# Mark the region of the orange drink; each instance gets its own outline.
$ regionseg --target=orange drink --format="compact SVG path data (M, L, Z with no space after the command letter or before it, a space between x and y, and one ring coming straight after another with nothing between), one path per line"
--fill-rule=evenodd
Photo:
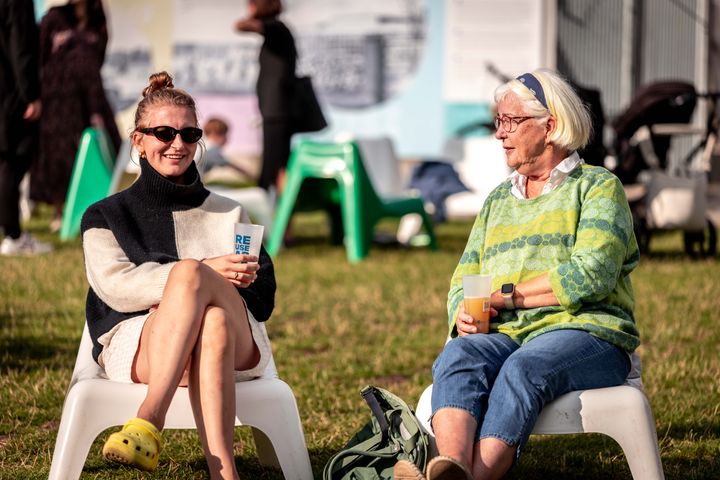
M492 276L483 274L465 274L462 279L463 286L464 306L466 313L470 315L474 320L477 328L477 333L489 333L490 325L490 303Z
M490 297L464 297L464 304L465 310L475 321L478 333L488 333L490 325Z

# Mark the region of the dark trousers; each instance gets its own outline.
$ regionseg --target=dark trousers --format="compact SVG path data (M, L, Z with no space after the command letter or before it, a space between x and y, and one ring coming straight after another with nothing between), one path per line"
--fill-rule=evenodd
M21 156L12 155L7 153L0 153L0 227L6 236L13 238L17 238L21 235L19 206L20 194L19 187L24 175L28 170L30 163L30 157L25 155Z
M263 123L263 141L262 164L261 172L258 181L258 185L266 190L276 185L278 174L281 169L286 167L289 159L290 151L290 144L292 133L290 122L287 120L268 120Z

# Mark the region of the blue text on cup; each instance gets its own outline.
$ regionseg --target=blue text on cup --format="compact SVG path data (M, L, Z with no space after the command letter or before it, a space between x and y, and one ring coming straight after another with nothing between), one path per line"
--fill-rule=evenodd
M250 254L251 235L235 235L235 254Z

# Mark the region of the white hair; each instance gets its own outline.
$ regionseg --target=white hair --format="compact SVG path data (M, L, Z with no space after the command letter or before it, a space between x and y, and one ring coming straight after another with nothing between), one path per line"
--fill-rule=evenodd
M556 72L548 69L538 69L530 73L538 80L542 87L547 104L547 109L542 104L525 85L517 79L513 79L498 87L495 91L494 97L497 104L510 94L515 95L522 103L526 112L533 116L544 117L549 115L555 118L557 126L549 140L557 146L572 151L578 150L587 144L592 133L592 123L590 113L587 107L567 81Z

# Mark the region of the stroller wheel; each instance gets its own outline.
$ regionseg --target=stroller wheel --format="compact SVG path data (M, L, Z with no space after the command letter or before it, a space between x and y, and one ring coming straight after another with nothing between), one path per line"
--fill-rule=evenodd
M684 240L685 252L690 256L694 258L699 258L714 257L717 251L717 232L715 227L711 220L707 219L707 227L704 231L698 232L684 232Z

